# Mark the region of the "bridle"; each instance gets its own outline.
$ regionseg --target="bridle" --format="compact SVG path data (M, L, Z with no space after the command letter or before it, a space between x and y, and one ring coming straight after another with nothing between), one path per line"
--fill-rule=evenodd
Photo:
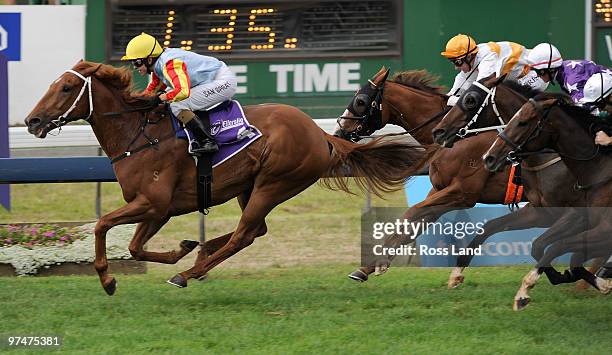
M366 136L383 127L382 118L382 111L383 107L382 103L384 88L384 84L385 80L382 81L383 85L376 85L372 80L368 80L368 84L358 91L349 105L347 109L354 116L338 116L337 123L343 135L352 141L357 141L365 135ZM351 132L345 132L339 122L343 119L357 121L359 122L357 129ZM357 113L354 107L354 102L359 99L369 103L368 108L361 116ZM361 92L366 90L368 85L375 90L373 96Z
M92 124L90 120L94 110L92 88L92 75L102 66L99 65L90 76L86 77L74 70L68 69L63 73L70 73L75 75L79 78L83 80L83 84L79 93L70 107L61 115L56 119L49 122L61 130L61 127L72 121L82 119ZM152 121L147 118L147 114L145 114L145 119L138 132L139 132L129 144L126 151L122 154L111 159L112 164L143 150L156 146L164 140L174 137L174 131L161 138L149 138L145 132L145 127L149 124L157 124L161 119L157 121ZM87 116L77 117L72 117L68 120L69 114L74 110L84 94L86 89L88 93L89 112ZM144 111L148 111L155 107L149 106L144 107L134 108L116 112L108 112L101 114L104 116L115 116L133 112ZM130 149L133 144L137 141L140 136L144 136L148 142L135 148Z
M599 145L595 145L594 152L590 155L586 157L578 157L570 156L566 154L547 149L538 151L528 152L523 151L526 144L530 142L541 134L548 120L549 115L553 108L559 104L559 103L556 99L553 104L543 109L532 97L527 101L532 105L539 116L537 124L531 130L525 139L521 142L515 142L506 135L502 130L497 136L513 149L506 156L507 160L514 164L520 163L523 159L531 155L546 153L556 153L569 159L575 160L586 161L593 159L599 152Z
M92 76L86 77L74 70L68 69L63 73L69 73L73 74L79 78L83 80L83 84L79 93L75 99L73 103L67 110L64 114L60 115L57 119L51 121L50 123L54 124L56 128L60 128L65 125L71 121L75 121L81 119L91 123L90 120L94 110L93 102L92 87ZM87 116L74 118L69 121L67 120L68 116L76 107L85 92L86 88L88 91L89 113ZM96 71L101 67L99 66Z
M472 85L473 88L468 89L461 97L459 100L458 105L465 114L471 111L464 106L463 102L473 91L481 91L487 94L476 112L464 127L463 127L455 134L462 139L468 135L474 133L478 134L485 131L496 130L500 133L506 126L500 114L495 101L495 97L497 86L490 89L483 85L482 83L475 81ZM489 103L490 102L493 110L501 125L469 129L478 119L482 111Z

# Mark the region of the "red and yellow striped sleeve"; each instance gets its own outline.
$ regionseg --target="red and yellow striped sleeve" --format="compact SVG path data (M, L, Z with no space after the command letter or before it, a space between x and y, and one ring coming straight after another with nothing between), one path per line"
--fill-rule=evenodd
M186 65L182 60L174 59L167 62L163 69L164 75L173 86L173 90L166 93L168 101L180 101L190 96L190 79L187 73Z
M146 88L143 93L147 95L153 94L159 92L157 91L162 90L166 87L160 79L155 73L151 73L151 81Z

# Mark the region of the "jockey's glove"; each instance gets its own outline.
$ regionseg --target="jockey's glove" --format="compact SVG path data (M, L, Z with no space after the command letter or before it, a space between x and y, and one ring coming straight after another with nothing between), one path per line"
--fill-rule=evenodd
M163 103L163 102L158 95L156 95L149 100L149 104L152 106L157 106Z

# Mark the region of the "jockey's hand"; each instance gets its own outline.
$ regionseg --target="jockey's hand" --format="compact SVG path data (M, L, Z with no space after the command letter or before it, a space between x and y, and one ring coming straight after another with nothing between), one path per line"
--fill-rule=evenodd
M154 96L149 98L149 104L152 106L157 106L163 103L162 99L157 95Z
M612 144L612 137L608 136L605 132L601 131L600 131L596 133L595 142L595 143L600 145L605 146Z

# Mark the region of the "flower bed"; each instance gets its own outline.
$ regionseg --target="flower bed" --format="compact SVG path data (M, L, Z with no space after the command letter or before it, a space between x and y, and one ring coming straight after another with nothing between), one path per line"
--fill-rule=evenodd
M0 226L0 265L4 264L2 273L6 274L8 264L14 271L15 275L51 274L48 269L60 269L67 270L69 274L82 273L77 271L82 268L85 274L95 272L92 264L95 258L94 237L93 231L96 223L90 223L81 226L70 228L53 225L8 225ZM128 249L128 245L134 233L135 225L125 225L115 227L108 232L106 240L107 257L110 264L114 264L113 260L120 260L120 265L127 266L127 271L131 269L135 272L144 272L144 263L133 261Z

